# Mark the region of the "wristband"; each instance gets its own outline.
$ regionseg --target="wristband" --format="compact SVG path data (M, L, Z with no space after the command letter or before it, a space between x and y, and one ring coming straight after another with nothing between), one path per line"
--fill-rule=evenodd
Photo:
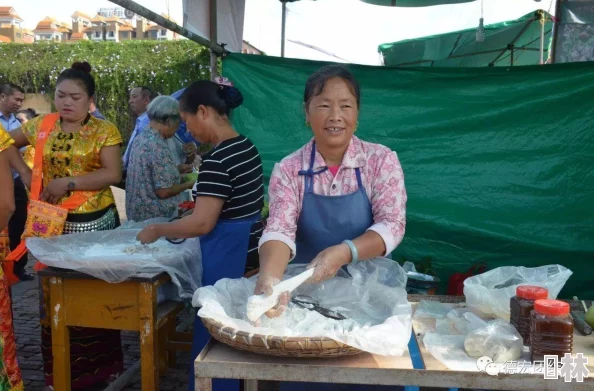
M350 249L351 253L351 263L356 263L358 260L358 252L356 247L354 244L351 240L344 240L342 243L346 244Z

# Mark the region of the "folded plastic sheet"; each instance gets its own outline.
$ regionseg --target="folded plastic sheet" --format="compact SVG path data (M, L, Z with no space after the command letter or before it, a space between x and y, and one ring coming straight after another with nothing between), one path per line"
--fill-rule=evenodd
M152 219L141 223L129 223L114 230L78 233L49 238L27 238L27 249L41 262L49 266L78 271L111 283L119 283L141 272L167 272L176 288L181 299L191 299L193 292L201 286L202 264L199 238L188 239L181 244L172 244L162 238L150 245L142 245L135 238L145 224L164 222L168 219Z
M468 278L464 282L464 293L468 307L480 314L497 317L509 321L510 313L510 299L516 295L516 288L521 285L534 285L547 288L549 293L549 299L555 299L573 272L562 265L548 265L534 268L509 266L497 268L481 274Z
M406 288L406 273L397 263L388 259L380 258L348 266L348 273L341 270L334 278L319 284L302 284L292 295L307 295L317 300L320 306L340 313L348 319L339 322L327 319L314 311L301 312L304 316L295 317L291 312L301 310L290 303L288 309L279 319L271 320L263 317L258 325L250 323L246 316L246 301L254 292L257 276L246 279L222 279L213 286L202 287L196 291L193 300L193 305L200 308L198 315L203 318L210 318L236 330L254 334L284 337L327 337L364 351L379 355L394 356L403 355L411 336L411 306L407 299ZM305 265L289 265L284 278L292 277L304 271Z

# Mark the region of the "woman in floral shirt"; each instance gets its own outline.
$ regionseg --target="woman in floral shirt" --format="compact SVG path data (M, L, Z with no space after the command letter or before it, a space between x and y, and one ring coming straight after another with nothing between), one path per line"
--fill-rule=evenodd
M126 210L127 218L136 222L158 217L173 217L177 215L177 208L180 201L179 194L184 191L192 188L194 181L180 183L180 174L166 140L173 137L180 124L180 116L177 99L167 96L161 96L154 99L147 108L147 114L150 121L150 127L138 135L133 145L130 161L128 165L126 184Z
M389 255L400 243L405 233L405 207L407 198L402 168L395 152L384 146L363 141L354 136L357 127L360 102L360 87L350 72L345 67L333 65L322 68L309 77L305 87L304 102L306 121L313 131L313 139L299 150L288 156L275 166L269 185L270 211L266 229L260 240L260 274L255 293L270 292L274 284L282 277L289 262L306 263L315 268L312 280L317 282L333 277L340 268L349 263ZM281 314L288 300L288 295L283 295L280 305L269 312L269 316Z

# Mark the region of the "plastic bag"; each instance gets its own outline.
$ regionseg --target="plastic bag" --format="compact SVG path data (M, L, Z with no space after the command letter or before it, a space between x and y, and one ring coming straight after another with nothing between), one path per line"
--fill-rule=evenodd
M514 327L504 320L498 319L488 323L466 335L464 342L464 349L469 356L478 358L485 356L490 358L496 363L500 363L517 360L521 357L523 348L523 339Z
M348 265L348 274L342 270L333 278L320 284L303 284L293 292L293 297L300 295L307 295L317 300L320 306L338 312L348 319L337 321L326 318L315 311L303 310L290 302L288 310L279 318L271 320L262 316L259 327L246 321L246 301L253 293L258 277L219 280L215 285L199 288L194 295L193 305L200 308L198 315L203 318L211 318L235 330L249 333L285 337L327 337L370 353L389 356L400 356L406 350L411 334L411 306L407 299L406 288L406 274L397 262L387 259L380 258ZM292 277L304 271L306 265L289 265L284 278Z
M188 239L183 244L174 245L162 238L149 245L142 245L135 239L142 227L152 223L164 222L168 219L153 219L140 223L130 222L114 230L89 232L57 236L50 238L27 238L27 249L41 262L49 266L79 271L111 283L122 282L140 272L161 271L168 273L178 289L179 297L190 299L196 289L200 288L202 275L202 264L199 238Z
M520 285L534 285L548 288L550 299L555 299L573 272L561 265L549 265L535 268L517 267L508 266L497 268L479 275L468 278L464 281L464 293L468 307L474 311L485 315L497 317L509 321L510 313L510 300L516 293L516 288Z

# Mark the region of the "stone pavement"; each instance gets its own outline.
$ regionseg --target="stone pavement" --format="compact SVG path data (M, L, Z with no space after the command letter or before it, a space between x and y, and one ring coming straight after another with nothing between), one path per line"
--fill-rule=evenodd
M24 382L26 391L40 391L44 388L43 373L43 364L40 345L41 335L39 320L38 281L21 282L12 288L13 302L14 325L17 342L18 359ZM161 377L159 390L166 391L187 391L187 379L191 362L189 353L178 352L177 365L173 368L169 368L165 375ZM122 332L122 344L124 352L124 364L126 369L139 360L140 356L138 333L130 332ZM138 373L124 389L124 391L141 390L140 378ZM106 387L100 387L90 391L99 391Z

